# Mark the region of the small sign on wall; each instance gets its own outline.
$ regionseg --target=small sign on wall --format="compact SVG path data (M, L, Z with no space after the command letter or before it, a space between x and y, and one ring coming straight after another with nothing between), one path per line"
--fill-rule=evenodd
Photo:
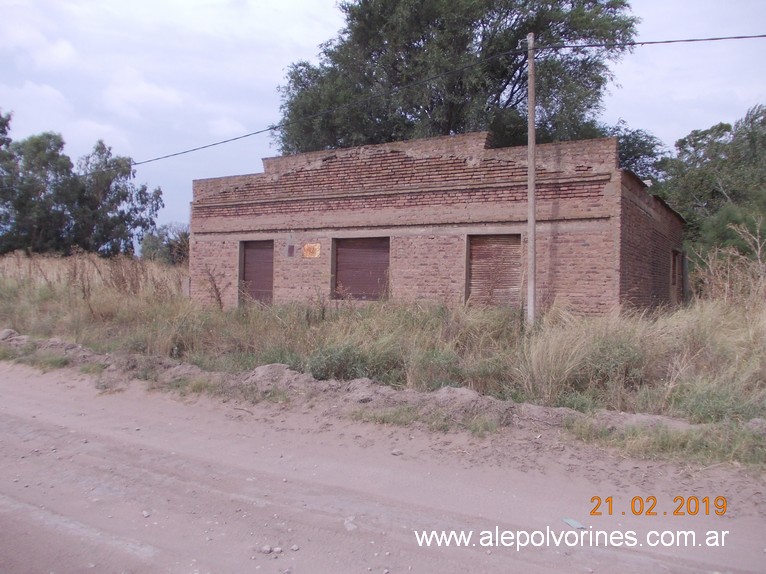
M317 243L309 243L303 245L302 252L303 258L316 258L320 257L321 244Z

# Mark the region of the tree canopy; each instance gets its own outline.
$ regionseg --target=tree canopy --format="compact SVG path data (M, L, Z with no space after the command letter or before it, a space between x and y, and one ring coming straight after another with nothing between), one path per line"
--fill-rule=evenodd
M0 113L0 254L19 249L31 252L52 252L69 253L75 248L107 255L133 252L134 240L140 240L144 233L154 228L155 215L163 205L161 188L150 191L146 185L136 185L133 181L135 175L130 158L115 156L104 142L98 141L90 154L80 159L76 168L64 151L64 140L60 134L45 132L14 143L9 135L11 115Z
M749 247L733 226L745 225L751 233L759 232L766 238L766 106L758 105L748 111L745 116L734 124L720 123L707 129L693 131L676 143L676 155L661 162L665 179L656 190L685 217L688 223L688 239L703 252L713 246L732 246L746 253Z
M490 129L498 146L522 142L526 132L527 68L526 35L535 32L537 51L538 132L540 141L581 138L584 130L592 132L606 86L611 77L608 62L620 58L635 35L637 19L630 14L627 0L350 0L339 3L346 22L338 37L322 46L318 66L302 60L289 66L286 85L282 86L282 119L277 138L284 154ZM585 47L591 44L611 44L605 47Z
M179 265L188 263L190 252L190 230L188 224L178 223L169 223L161 226L155 230L145 234L141 243L141 257L153 261L159 261L171 265Z

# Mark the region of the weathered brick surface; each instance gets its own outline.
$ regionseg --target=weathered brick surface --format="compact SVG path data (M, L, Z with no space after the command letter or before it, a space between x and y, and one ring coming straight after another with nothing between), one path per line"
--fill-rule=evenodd
M538 254L537 263L538 298L543 308L558 303L583 312L594 313L605 312L619 304L617 287L618 269L614 263L618 248L614 243L610 220L599 220L587 223L579 222L556 222L540 230L537 239Z
M195 181L192 208L192 296L203 301L216 301L216 287L224 305L237 305L237 284L241 273L240 244L244 241L274 239L274 302L327 298L331 295L333 238L390 236L390 296L406 300L432 299L453 304L466 301L467 237L474 234L519 233L523 241L522 261L526 253L526 148L486 149L487 133L479 133L265 159L265 173ZM538 146L538 299L546 305L558 300L582 312L602 312L624 301L643 306L677 299L662 282L669 277L670 249L681 249L680 219L661 202L649 196L638 181L617 169L617 147L614 138ZM318 257L306 258L301 251L305 244L320 245Z
M629 174L625 174L623 180L620 225L621 258L620 263L620 297L623 302L640 307L657 306L675 304L683 299L683 281L678 276L674 286L671 275L671 259L673 250L681 251L683 227L681 217L668 208L663 201L646 193L641 182Z
M330 291L331 281L331 265L332 239L324 234L316 234L294 233L281 238L275 241L274 266L274 294L282 301L312 301L326 299ZM314 258L303 257L302 246L307 244L320 244L319 256ZM289 249L289 245L293 245L292 256Z
M220 303L226 307L236 306L238 302L238 291L239 279L238 270L240 266L240 243L235 239L231 238L227 239L209 238L199 240L195 239L190 242L190 294L192 298L207 303Z
M392 236L390 250L390 292L392 297L403 300L419 300L426 299L435 300L449 304L464 303L465 295L466 269L466 248L467 242L464 234L457 234L435 229L433 233Z

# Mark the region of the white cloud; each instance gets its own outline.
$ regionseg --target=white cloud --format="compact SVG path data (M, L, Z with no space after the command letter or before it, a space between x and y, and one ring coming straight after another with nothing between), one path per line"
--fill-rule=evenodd
M63 37L64 33L60 29L60 23L53 19L51 15L33 3L12 2L4 10L3 17L0 21L0 49L13 55L12 58L22 66L32 65L38 69L46 71L58 71L69 68L77 64L77 51L71 42Z
M61 91L49 85L28 81L19 86L0 84L0 103L3 107L3 112L15 112L12 122L12 133L21 133L23 137L35 133L46 131L61 131L61 127L65 122L65 118L71 115L74 108ZM23 102L21 109L16 109L12 103ZM12 105L7 105L8 101Z
M173 87L160 85L149 81L144 78L141 72L133 68L121 70L113 76L111 81L103 92L104 104L107 109L129 119L139 119L145 111L171 108L182 104L183 96Z
M39 68L60 71L65 68L70 68L76 65L78 58L77 52L72 44L66 40L61 39L50 42L46 42L38 46L33 56L35 63Z
M71 134L67 140L67 148L73 150L73 155L78 158L90 152L98 140L102 140L114 149L116 155L131 155L132 144L124 129L112 124L86 119L74 120L65 133Z

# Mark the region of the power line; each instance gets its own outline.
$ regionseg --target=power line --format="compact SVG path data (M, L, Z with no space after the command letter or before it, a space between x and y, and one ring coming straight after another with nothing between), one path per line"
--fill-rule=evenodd
M158 161L178 156L229 143L278 129L277 128L282 124L270 127L231 138L196 147L181 151L141 161L137 162L132 162L131 166L136 166Z
M682 39L673 40L655 41L630 42L624 44L627 46L637 46L658 45L667 44L690 43L711 42L735 40L761 39L766 38L766 34L762 34L758 35L746 35L736 36L714 37L704 38Z
M460 67L398 87L388 92L359 99L337 107L324 110L287 122L281 122L277 124L235 137L222 140L176 152L136 162L132 162L132 166L138 166L188 154L233 142L276 130L298 122L302 122L333 113L349 107L355 107L376 99L389 96L438 79L476 67L505 56L518 55L523 55L528 51L524 48L505 51L493 55L476 62ZM564 44L556 44L535 47L537 52L567 49L614 48L626 48L659 45L748 40L766 38L766 34L748 35L649 41L636 41L616 43Z
M668 40L650 41L636 41L616 43L571 44L557 44L537 47L535 51L541 51L545 49L578 48L619 47L629 47L658 45L688 43L715 42L720 41L759 39L766 38L766 34L758 35L747 35L718 37L696 38Z

